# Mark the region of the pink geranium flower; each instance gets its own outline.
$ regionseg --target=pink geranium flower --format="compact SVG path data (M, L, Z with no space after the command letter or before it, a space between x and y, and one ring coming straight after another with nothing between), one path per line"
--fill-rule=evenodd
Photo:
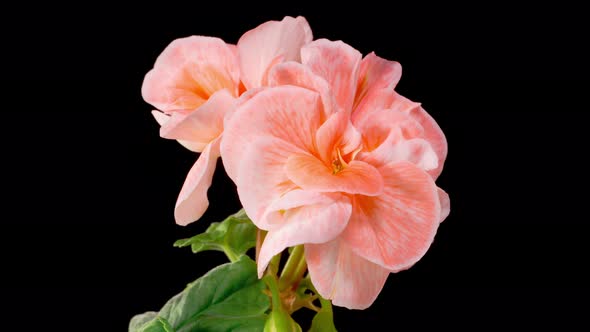
M258 88L266 84L269 69L274 65L286 61L300 61L300 48L312 40L311 28L303 17L286 17L281 21L269 21L245 33L240 39L237 46L229 44L218 38L199 36L194 36L174 40L159 56L152 70L146 75L142 89L144 99L158 109L152 113L161 126L160 133L162 137L177 140L189 150L202 153L189 172L176 203L175 218L178 224L185 225L201 217L208 206L207 191L210 186L217 159L220 154L220 144L224 128L224 122L232 113L236 104L236 100L245 90Z
M448 212L448 198L434 183L446 156L446 141L439 127L420 106L396 94L393 90L401 75L401 66L371 54L362 59L360 53L344 43L318 40L301 49L302 64L287 61L274 67L269 71L268 84L274 87L262 90L240 105L227 126L221 152L226 170L237 186L239 197L247 213L258 227L268 232L259 254L258 271L261 276L272 257L288 247L303 244L311 278L319 293L336 305L359 309L368 307L380 292L389 273L409 268L422 257L432 242L439 224Z

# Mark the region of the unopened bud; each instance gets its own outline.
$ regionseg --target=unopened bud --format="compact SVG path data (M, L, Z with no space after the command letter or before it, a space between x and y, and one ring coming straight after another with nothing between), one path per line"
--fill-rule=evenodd
M302 330L300 326L294 321L290 315L283 310L273 310L270 314L265 324L264 332L301 332Z

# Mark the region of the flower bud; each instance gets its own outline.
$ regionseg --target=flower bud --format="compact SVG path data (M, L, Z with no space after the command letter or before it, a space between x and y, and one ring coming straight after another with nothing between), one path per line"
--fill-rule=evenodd
M290 315L283 310L273 310L270 314L265 324L264 332L301 332L302 330L300 326L294 321Z

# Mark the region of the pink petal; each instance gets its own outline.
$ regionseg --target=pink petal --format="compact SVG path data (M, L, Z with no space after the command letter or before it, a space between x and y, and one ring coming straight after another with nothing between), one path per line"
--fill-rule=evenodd
M189 150L195 152L201 152L204 150L208 143L200 143L188 141L181 140L177 140L180 144ZM160 126L162 126L166 123L167 123L170 118L170 116L163 113L159 111L153 110L152 114Z
M288 158L296 149L291 145L273 137L259 137L245 146L239 163L235 166L234 175L240 200L246 212L256 226L264 230L269 230L278 227L265 217L267 207L284 195L295 188L293 184L288 178L284 170L284 166ZM229 139L226 135L223 142ZM224 155L222 160L226 161Z
M300 61L300 50L302 46L310 42L313 38L311 30L305 18L301 17L286 17L281 21L270 21L262 24L256 28L245 33L240 39L237 44L239 56L240 69L242 74L242 81L247 89L255 88L266 85L266 74L273 64L284 61Z
M396 143L389 139L387 140L377 148L369 153L359 155L359 159L367 162L376 167L380 167L389 163L403 161L408 161L426 171L432 170L438 168L438 157L429 142L420 138L413 138L406 140L401 140Z
M392 108L393 108L407 113L423 127L424 131L423 136L432 146L438 157L439 162L437 168L429 171L429 174L435 179L441 174L448 151L448 147L445 135L434 119L421 107L419 103L415 103L396 93Z
M404 140L396 145L392 154L391 162L406 161L410 162L422 169L426 171L429 171L438 167L438 158L430 143L423 139L416 138L414 139Z
M266 208L262 219L275 226L273 230L281 227L285 220L285 216L284 215L286 211L308 205L325 205L337 201L341 196L337 194L327 194L301 190L295 187L295 189L287 192L269 204Z
M224 119L224 128L227 127L228 123L231 119L233 115L238 108L260 92L265 90L269 88L267 87L261 87L257 88L254 88L243 92L238 99L236 99L234 106L231 110L231 111L226 113Z
M305 244L305 255L311 279L315 287L321 296L332 300L333 304L351 309L366 309L372 304L381 291L390 272L386 269L363 258L354 253L349 246L339 239L323 244Z
M363 149L364 154L375 150L384 144L392 145L397 143L402 140L419 137L423 134L423 130L420 124L405 112L387 109L376 109L365 112L358 116L353 116L353 125L361 132L364 144Z
M258 137L272 137L284 143L280 144L293 146L297 151L314 151L314 135L321 123L321 109L320 96L315 92L303 88L292 86L281 86L263 90L253 96L238 107L233 115L226 125L221 151L225 169L230 177L236 182L237 171L246 157L245 152L250 144Z
M235 104L235 99L225 90L220 90L212 95L210 99L201 106L193 111L186 113L176 112L172 114L169 120L161 128L160 132L162 137L172 139L176 139L205 144L210 142L221 135L223 131L223 124L225 115L233 111Z
M444 221L448 216L450 213L450 200L449 196L445 191L440 188L438 188L438 194L440 202L441 210L440 222Z
M448 147L446 138L442 130L433 118L421 107L411 111L410 115L420 123L424 129L424 138L430 143L437 155L439 160L438 167L428 172L435 180L441 174L448 151Z
M369 91L362 99L355 102L355 106L352 113L351 117L354 123L356 119L368 116L367 113L374 111L386 109L390 109L393 102L395 98L396 92L390 89L374 89Z
M289 157L286 164L285 169L289 179L298 186L305 190L320 192L340 192L373 196L381 194L383 190L383 180L378 170L365 162L353 160L342 170L336 174L327 166L314 156L303 154L297 154Z
M160 126L163 126L170 118L170 116L165 114L162 112L155 110L154 110L151 112L157 122Z
M433 240L440 221L440 204L436 186L429 174L408 162L398 162L379 168L385 183L385 188L382 195L375 197L368 197L356 196L353 205L353 214L346 230L342 233L342 237L355 253L394 272L408 268L418 261L426 252Z
M413 103L400 107L399 102L394 109L379 109L367 110L360 114L354 114L353 119L355 127L362 133L364 143L362 151L357 158L377 167L393 162L405 160L410 162L427 171L439 169L439 157L431 142L425 139L425 131L421 124L408 112L408 107L414 107Z
M367 96L372 94L371 92L384 89L392 91L400 80L402 71L401 66L398 62L386 60L377 56L373 51L362 59L360 67L359 77L355 100L355 105L357 105Z
M142 94L145 101L165 112L170 112L180 109L195 109L204 103L214 93L219 90L226 89L233 95L238 96L239 71L236 57L232 49L220 39L211 37L192 36L186 38L176 39L166 48L158 58L152 70L146 75L142 88Z
M184 226L200 218L206 210L209 204L207 196L207 191L211 184L214 171L216 166L216 162L219 155L220 138L218 138L206 146L196 162L189 172L177 200L175 210L175 218L177 224Z
M258 274L260 278L272 257L289 247L306 243L322 243L332 240L344 230L349 220L352 208L349 198L342 195L326 195L298 190L293 190L271 205L272 213L281 227L271 230L267 233L260 251L258 262Z
M412 101L399 94L396 92L394 92L391 106L390 108L395 110L398 111L410 113L413 110L420 107L421 104L417 102Z
M279 64L275 66L270 70L268 78L269 86L291 85L303 87L317 92L321 95L324 108L324 113L326 117L337 111L336 102L328 82L321 77L313 73L308 67L296 62L291 61Z
M354 124L362 133L364 146L362 151L358 155L357 159L365 161L376 167L380 167L391 162L404 161L408 161L427 171L438 168L438 156L429 142L421 138L425 134L422 126L412 117L408 113L397 110L387 109L379 109L365 112L361 115L354 117Z
M236 59L238 59L239 55L237 45L232 44L230 43L226 43L227 46L233 54Z
M302 63L310 68L313 72L326 80L331 87L336 99L336 101L341 110L348 112L352 110L358 78L358 74L362 55L356 50L350 46L340 41L330 41L326 39L321 39L312 42L301 49L301 53Z
M257 88L253 88L246 91L242 94L240 96L237 100L236 104L236 108L234 110L236 109L248 101L253 97L260 92L268 89L268 87L259 87ZM231 116L234 113L230 113Z
M326 163L331 163L336 157L335 153L336 149L340 149L341 155L346 155L356 150L360 147L362 140L361 134L354 128L350 120L348 113L342 111L331 115L322 125L318 130L316 134L316 140L317 150L321 159Z

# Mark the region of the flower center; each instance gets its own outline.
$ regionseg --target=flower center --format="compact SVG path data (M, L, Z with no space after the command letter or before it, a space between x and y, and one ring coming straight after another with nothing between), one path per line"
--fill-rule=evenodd
M360 147L355 150L343 156L340 148L337 148L334 154L335 155L331 163L332 169L332 174L335 175L339 173L347 167L350 162L354 160L357 155L362 149L362 147Z
M336 150L336 158L333 159L332 164L332 174L337 174L341 172L347 165L346 161L342 158L341 152L339 148L337 149Z

